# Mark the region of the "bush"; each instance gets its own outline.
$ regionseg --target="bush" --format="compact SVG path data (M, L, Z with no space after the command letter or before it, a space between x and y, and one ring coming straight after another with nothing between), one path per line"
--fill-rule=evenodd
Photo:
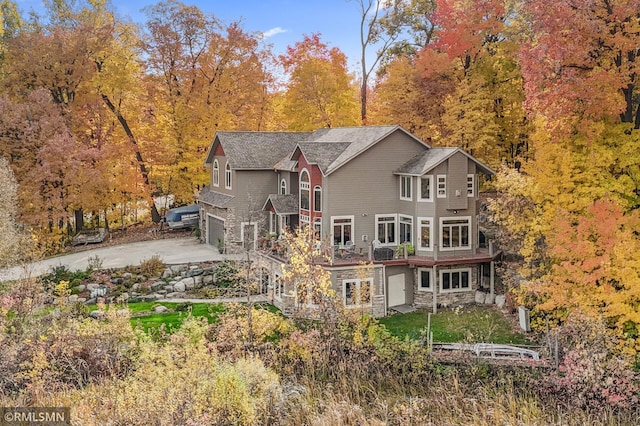
M141 261L140 266L140 272L148 277L157 277L161 275L165 269L166 265L164 263L158 255L155 255L150 258Z
M215 273L216 280L215 282L217 287L232 287L236 285L239 281L238 274L238 269L234 261L224 260L226 261L221 262L216 266Z

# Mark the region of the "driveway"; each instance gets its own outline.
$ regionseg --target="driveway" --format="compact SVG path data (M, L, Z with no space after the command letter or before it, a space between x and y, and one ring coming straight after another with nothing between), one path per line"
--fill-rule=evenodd
M131 243L120 245L98 248L51 258L23 266L0 270L0 281L13 280L27 276L37 276L48 272L52 267L64 265L73 271L86 269L88 265L88 259L98 257L102 262L102 268L119 268L132 265L138 265L144 260L157 255L165 264L175 264L211 261L220 261L229 258L234 255L220 255L217 249L198 242L195 238L172 238Z

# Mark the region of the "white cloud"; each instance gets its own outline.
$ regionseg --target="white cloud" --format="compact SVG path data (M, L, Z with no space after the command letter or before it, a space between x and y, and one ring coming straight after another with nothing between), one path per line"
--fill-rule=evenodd
M288 31L280 27L275 27L273 28L268 30L264 32L263 31L262 37L263 35L263 39L267 39L273 36L278 34L287 32Z

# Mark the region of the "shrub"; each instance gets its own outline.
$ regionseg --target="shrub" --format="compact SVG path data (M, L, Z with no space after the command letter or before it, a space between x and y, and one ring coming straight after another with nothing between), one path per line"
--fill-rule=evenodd
M164 263L158 255L155 255L150 258L141 261L140 266L140 272L145 275L149 277L155 277L160 276L165 269L166 265Z
M236 285L239 281L238 274L238 268L234 261L225 260L217 265L215 269L216 285L220 287L231 287Z

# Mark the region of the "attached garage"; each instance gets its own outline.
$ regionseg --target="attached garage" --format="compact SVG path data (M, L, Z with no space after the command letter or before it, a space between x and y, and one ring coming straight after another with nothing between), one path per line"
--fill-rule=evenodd
M219 240L224 241L224 219L208 214L207 217L207 244L217 246Z

